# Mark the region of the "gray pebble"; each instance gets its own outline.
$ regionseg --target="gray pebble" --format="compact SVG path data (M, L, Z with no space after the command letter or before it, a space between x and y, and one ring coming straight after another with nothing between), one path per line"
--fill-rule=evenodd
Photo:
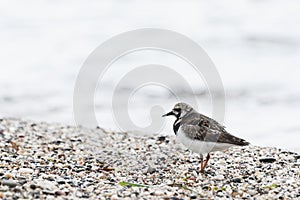
M7 186L10 187L16 187L18 184L18 182L13 180L2 180L2 184Z
M149 166L147 169L146 173L150 173L151 174L155 172L156 172L156 168Z

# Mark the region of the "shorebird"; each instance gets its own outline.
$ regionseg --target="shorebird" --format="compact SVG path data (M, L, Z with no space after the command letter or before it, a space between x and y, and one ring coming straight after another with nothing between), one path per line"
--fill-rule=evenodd
M177 140L185 145L189 149L196 153L200 153L200 172L203 173L206 166L210 158L210 152L217 151L222 151L227 149L233 146L245 146L250 144L245 140L232 135L226 131L224 126L220 124L216 121L204 115L199 113L195 110L189 105L185 103L177 103L171 111L163 115L162 117L174 115L176 119L173 125L173 129L176 136ZM204 163L203 159L203 154L208 154Z

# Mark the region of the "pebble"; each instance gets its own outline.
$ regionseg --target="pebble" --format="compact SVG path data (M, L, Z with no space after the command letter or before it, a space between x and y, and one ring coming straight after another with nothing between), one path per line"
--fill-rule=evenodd
M82 127L75 127L58 124L39 123L14 119L3 118L0 122L0 127L2 127L4 139L9 139L12 143L0 142L1 160L0 175L1 179L0 194L4 199L57 199L165 199L232 199L236 198L253 199L298 199L300 194L299 165L299 155L292 152L285 152L277 148L252 146L227 149L226 153L218 152L212 153L210 161L204 174L199 173L199 155L191 153L175 141L173 136L164 136L134 137L126 133L106 132L101 129L89 129ZM11 148L11 144L17 144L19 151Z
M18 184L19 183L13 180L2 180L2 185L5 185L9 187L16 187Z
M157 196L161 196L165 193L164 192L160 190L156 190L158 191L155 191L155 195Z
M48 195L55 195L55 192L51 190L43 190L42 193Z
M159 136L158 139L158 141L165 141L166 140L166 136Z
M4 176L5 178L10 179L14 177L11 173L6 173Z
M225 195L223 191L218 191L217 194L218 197L224 197Z
M191 194L190 195L190 199L197 199L197 195L193 193Z
M30 187L33 191L34 190L38 187L34 184L31 184Z
M65 184L67 182L63 179L59 180L56 182L59 184Z
M39 183L37 185L42 188L48 190L52 190L56 189L56 188L55 184L51 181L45 180L40 180L36 181Z
M6 128L4 126L0 125L0 134L3 134Z
M17 171L21 174L31 174L35 171L33 169L27 168L21 168Z
M218 180L219 181L224 180L224 176L222 175L219 175L212 177L212 180Z
M234 178L233 177L232 182L237 183L242 183L242 179L240 178Z
M276 161L276 159L274 158L260 158L259 161L263 163L272 163Z
M63 191L59 190L57 192L56 190L54 194L58 196L65 196L67 194Z
M118 200L119 199L118 195L115 194L111 196L111 200Z
M156 168L149 166L147 169L146 173L150 173L151 174L155 172L156 172Z

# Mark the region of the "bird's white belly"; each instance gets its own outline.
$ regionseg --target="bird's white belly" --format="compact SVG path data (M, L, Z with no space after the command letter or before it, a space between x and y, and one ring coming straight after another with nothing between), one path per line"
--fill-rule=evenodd
M203 154L208 153L214 151L222 151L229 148L230 147L235 145L232 144L225 143L221 143L213 142L203 141L192 139L186 136L186 134L179 128L176 139L183 144L189 149L196 153Z

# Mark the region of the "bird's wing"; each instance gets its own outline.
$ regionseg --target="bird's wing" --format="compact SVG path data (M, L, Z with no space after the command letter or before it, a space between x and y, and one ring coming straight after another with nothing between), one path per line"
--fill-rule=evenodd
M185 120L185 123L181 123L181 128L184 133L189 137L193 139L197 139L197 140L213 142L226 143L243 146L244 145L248 145L249 143L242 139L234 136L227 132L224 127L214 120L205 116L204 118L203 115L199 114L197 118L195 116Z

